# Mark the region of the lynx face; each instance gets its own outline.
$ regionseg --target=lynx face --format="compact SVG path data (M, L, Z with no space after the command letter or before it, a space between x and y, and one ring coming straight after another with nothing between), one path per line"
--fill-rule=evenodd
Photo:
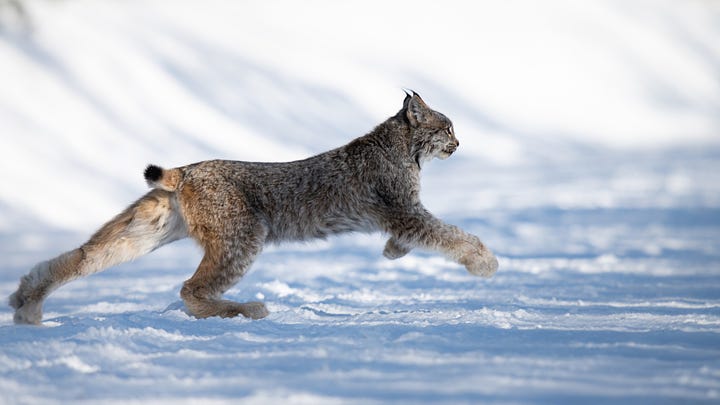
M429 108L416 93L415 95L406 97L406 103L407 117L411 127L412 139L412 147L416 160L419 165L424 162L436 157L442 159L446 159L454 153L459 146L459 142L455 136L452 123L447 117L440 113Z
M435 133L434 138L441 138L437 143L444 146L439 150L441 151L436 155L441 159L446 159L456 151L459 146L459 142L455 136L453 127L450 122L450 125L443 130Z

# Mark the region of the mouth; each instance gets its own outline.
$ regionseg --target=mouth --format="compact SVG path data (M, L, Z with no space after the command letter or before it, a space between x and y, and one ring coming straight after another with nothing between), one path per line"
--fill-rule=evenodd
M441 150L440 154L439 155L441 159L445 159L452 155L457 149L457 145L449 145L449 146Z

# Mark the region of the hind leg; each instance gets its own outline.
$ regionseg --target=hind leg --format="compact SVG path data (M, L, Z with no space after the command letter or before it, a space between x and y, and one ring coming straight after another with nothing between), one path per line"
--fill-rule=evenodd
M40 324L42 317L42 311L44 300L54 289L72 279L77 277L71 273L80 266L85 253L79 248L63 254L54 259L42 262L33 267L29 274L22 277L18 289L9 298L9 305L15 309L14 320L15 324Z
M26 275L22 277L17 291L10 296L9 303L15 310L14 323L37 324L41 323L43 302L50 293L69 281L101 271L107 268L143 255L167 243L187 236L185 225L177 210L176 197L171 193L160 190L154 190L147 194L120 214L107 223L91 237L89 241L78 248L65 253L53 259L39 263Z
M198 268L193 276L185 282L181 291L181 296L188 310L198 318L217 316L225 318L240 315L253 319L260 319L266 317L269 313L262 302L251 302L241 303L223 299L221 295L234 285L247 271L257 255L262 249L264 241L264 232L260 232L245 236L236 241L217 240L205 244L205 254Z

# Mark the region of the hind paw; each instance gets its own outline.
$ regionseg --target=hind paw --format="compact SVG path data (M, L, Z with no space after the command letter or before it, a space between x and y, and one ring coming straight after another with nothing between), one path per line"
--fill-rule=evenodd
M258 320L266 317L270 314L264 303L260 302L248 302L239 304L241 308L240 314L248 318Z
M22 297L18 290L9 297L9 305L16 309L13 319L15 324L25 324L40 325L42 318L42 302L36 302L28 301Z
M264 318L270 314L263 302L252 302L240 303L229 301L222 301L216 315L223 318L229 318L241 315L247 318L256 320Z

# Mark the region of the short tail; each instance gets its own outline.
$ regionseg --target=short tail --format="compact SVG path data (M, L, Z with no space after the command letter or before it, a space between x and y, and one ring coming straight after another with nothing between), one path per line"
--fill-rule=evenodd
M181 169L177 168L166 170L158 166L152 164L147 166L144 172L144 177L148 185L153 188L158 188L163 190L172 192L176 191L179 184L183 177L183 173Z

